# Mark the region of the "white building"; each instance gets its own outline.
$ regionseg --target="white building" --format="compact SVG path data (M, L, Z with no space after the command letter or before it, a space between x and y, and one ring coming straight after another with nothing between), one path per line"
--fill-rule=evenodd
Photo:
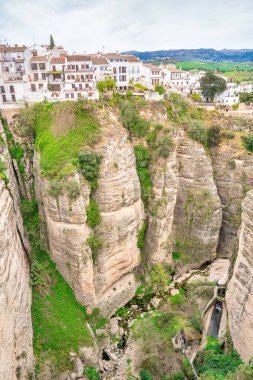
M27 49L25 46L12 46L0 45L0 105L1 107L13 104L22 103L24 102L24 94L26 90L26 85L24 81L25 77L25 53Z
M65 78L66 57L62 56L63 57L52 57L50 61L50 69L48 73L48 100L58 100L64 98L63 91L64 93L65 79Z
M91 55L92 66L94 70L94 77L96 82L101 81L109 77L113 78L113 69L106 58L100 55Z
M236 87L232 87L225 90L225 91L215 96L214 101L214 102L224 104L230 106L235 105L239 103L239 95L238 88Z
M119 91L124 91L128 89L129 80L128 59L123 55L121 55L117 53L109 53L103 55L107 60L109 64L112 69L112 77L116 83L116 89Z
M84 97L90 99L98 99L99 97L98 91L96 88L96 82L94 76L94 69L92 65L91 57L84 55L69 55L66 57L65 78L64 99L75 100Z
M147 64L143 64L141 67L141 83L145 86L150 89L154 89L155 85L159 85L163 84L162 68L149 63Z
M143 63L136 57L134 56L128 55L124 57L126 57L128 61L128 74L129 80L133 82L134 83L140 83L141 79L141 68Z

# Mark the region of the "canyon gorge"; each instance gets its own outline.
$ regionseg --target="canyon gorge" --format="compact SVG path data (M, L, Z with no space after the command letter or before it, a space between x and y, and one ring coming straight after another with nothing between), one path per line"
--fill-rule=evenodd
M93 368L104 379L135 379L141 369L151 373L155 379L176 379L175 374L183 373L181 379L207 378L199 368L199 351L204 350L212 313L222 304L223 316L216 334L228 354L228 341L238 353L237 361L248 363L253 354L253 275L253 154L244 147L242 137L253 133L253 121L203 109L177 96L156 103L132 99L103 100L94 105L83 102L42 103L25 109L3 114L0 124L0 218L1 273L0 302L1 309L0 336L0 380L29 379L88 379Z

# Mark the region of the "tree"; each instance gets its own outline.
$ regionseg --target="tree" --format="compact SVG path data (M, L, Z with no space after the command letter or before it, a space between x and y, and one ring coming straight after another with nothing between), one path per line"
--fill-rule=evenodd
M204 98L208 99L212 101L214 100L215 95L225 91L226 87L226 81L222 78L216 75L211 72L207 72L204 77L201 78L200 83L201 90L204 97Z
M111 90L113 90L114 89L116 85L115 81L111 78L109 77L102 81L99 81L97 84L97 88L99 91L100 92L105 92Z
M54 39L52 35L50 35L50 49L52 50L55 46L55 44Z

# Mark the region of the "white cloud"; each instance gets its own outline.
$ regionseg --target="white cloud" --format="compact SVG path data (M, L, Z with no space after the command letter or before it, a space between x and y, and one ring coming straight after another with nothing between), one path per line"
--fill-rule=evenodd
M9 43L20 43L31 44L35 41L39 43L46 43L49 39L49 34L53 34L56 43L62 44L70 51L94 51L101 50L104 46L106 51L113 50L126 50L130 49L147 50L211 47L219 49L226 48L250 48L253 29L252 19L253 13L252 0L211 0L158 0L154 1L142 0L37 0L0 0L0 38L6 38Z

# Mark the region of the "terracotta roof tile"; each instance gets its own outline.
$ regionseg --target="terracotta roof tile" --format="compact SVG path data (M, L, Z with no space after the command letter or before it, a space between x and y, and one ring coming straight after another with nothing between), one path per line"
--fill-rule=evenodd
M51 63L54 64L64 64L65 62L65 57L54 57L52 58L51 59Z
M48 61L48 57L46 56L33 56L32 58L31 56L30 62L46 62Z
M106 58L104 57L94 57L92 56L91 58L93 66L94 65L105 65L109 64Z
M128 58L126 59L130 62L141 62L137 57L130 55L126 55L124 56Z
M157 70L161 71L162 69L158 66L156 66L152 64L148 63L149 64L143 64L143 66L152 70Z
M67 61L91 61L91 57L87 55L67 55Z

